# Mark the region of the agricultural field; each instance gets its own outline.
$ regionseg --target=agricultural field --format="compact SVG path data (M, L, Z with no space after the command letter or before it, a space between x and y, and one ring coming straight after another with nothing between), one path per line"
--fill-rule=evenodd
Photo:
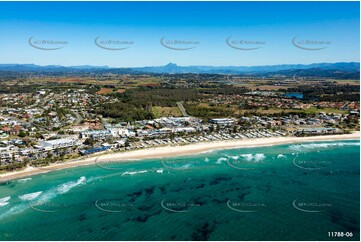
M104 94L102 95L107 94L114 92L113 91L113 89L109 88L102 88L97 92L95 93L97 94L101 94L99 95Z

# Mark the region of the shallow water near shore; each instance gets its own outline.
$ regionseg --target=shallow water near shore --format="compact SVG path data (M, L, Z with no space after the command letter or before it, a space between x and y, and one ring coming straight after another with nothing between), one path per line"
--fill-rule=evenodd
M328 232L344 232L343 240L359 240L359 196L360 142L356 140L343 141L318 142L272 146L267 147L220 150L193 155L143 161L115 163L103 162L99 159L94 165L51 172L0 184L0 240L327 240L340 239L329 237Z

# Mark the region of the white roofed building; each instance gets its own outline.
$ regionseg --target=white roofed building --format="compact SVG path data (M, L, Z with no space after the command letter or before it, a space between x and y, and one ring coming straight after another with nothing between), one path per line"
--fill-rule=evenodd
M67 138L61 138L63 139L58 139L43 141L39 143L39 146L45 149L46 150L51 150L59 148L65 148L72 147L76 145L76 141L75 139Z

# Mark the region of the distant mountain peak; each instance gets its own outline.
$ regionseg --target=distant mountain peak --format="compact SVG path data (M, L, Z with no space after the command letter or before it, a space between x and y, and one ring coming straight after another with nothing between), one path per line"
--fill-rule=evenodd
M163 67L178 67L178 65L174 63L170 63L172 62L169 63Z

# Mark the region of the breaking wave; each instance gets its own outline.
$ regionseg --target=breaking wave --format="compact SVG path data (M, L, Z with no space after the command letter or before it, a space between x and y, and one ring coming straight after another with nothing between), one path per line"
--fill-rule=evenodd
M124 175L134 175L139 174L146 173L149 171L145 170L141 170L141 171L125 172L121 175L123 176Z
M0 220L10 216L18 214L26 210L27 209L29 209L32 202L32 200L34 200L38 203L45 203L58 196L58 195L66 193L76 186L81 185L86 183L86 178L83 176L78 179L79 180L64 183L52 188L45 192L38 192L22 195L18 197L22 200L22 203L14 206L0 215ZM5 197L0 200L0 202L4 199L5 202L10 199L9 197Z
M252 162L252 161L257 162L261 161L266 158L264 154L241 154L243 155L239 155L247 161Z
M86 177L83 176L81 177L76 181L74 182L69 182L59 185L56 190L57 190L58 194L63 194L69 191L73 188L77 186L85 183L86 181Z
M8 200L9 201L11 197L9 196L5 197L0 199L0 207L2 207L8 205L9 204Z
M335 143L321 143L307 144L303 144L291 145L290 144L289 149L299 151L305 149L309 149L328 148L334 147L353 146L360 146L360 142L337 142Z
M218 164L222 164L222 161L227 161L227 158L221 157L220 159L219 157L215 163Z
M29 201L33 200L39 196L42 192L43 191L38 191L40 192L36 192L22 195L18 196L20 200L21 199L23 201Z
M20 183L24 183L30 180L32 180L32 178L22 178L24 179L19 179L18 182Z
M0 207L1 207L5 206L9 204L9 202L0 202Z
M27 209L28 208L30 207L27 204L23 203L22 204L14 206L15 207L12 207L4 213L2 214L0 214L0 220L7 217L11 215L15 215L20 213Z
M234 160L240 159L239 158L239 156L227 156L230 158Z

